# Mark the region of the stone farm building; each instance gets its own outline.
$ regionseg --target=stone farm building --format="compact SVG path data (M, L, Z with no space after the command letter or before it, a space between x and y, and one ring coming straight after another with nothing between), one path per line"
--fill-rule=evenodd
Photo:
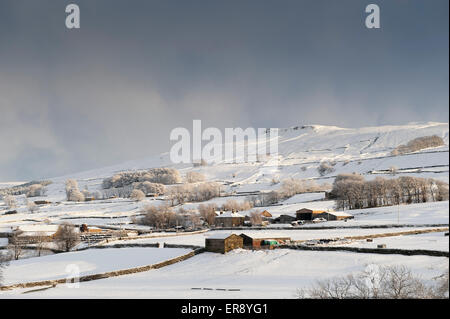
M315 219L316 218L323 218L327 220L340 220L351 219L354 217L353 216L347 213L341 212L329 212L322 210L313 210L305 208L296 211L296 216L297 220L311 221Z
M206 251L220 253L226 253L234 249L243 248L243 238L235 234L222 234L218 233L220 234L215 234L205 239L205 247Z
M226 211L228 212L220 212L218 216L215 217L215 226L220 227L234 227L241 226L245 223L244 222L245 217L242 215L238 213L230 211Z
M343 212L327 212L317 215L318 218L325 218L326 220L333 221L343 220L352 219L354 218L354 216L350 214Z
M262 245L264 241L275 241L279 243L277 244L285 244L290 242L291 238L287 237L273 238L274 237L266 238L254 238L250 236L243 233L239 236L243 238L243 247L246 249L255 249L268 248L272 248L270 247L262 247L265 245Z

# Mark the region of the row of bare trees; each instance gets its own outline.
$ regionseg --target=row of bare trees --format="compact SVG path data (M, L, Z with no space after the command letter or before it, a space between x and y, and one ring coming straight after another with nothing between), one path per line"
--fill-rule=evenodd
M336 177L329 197L336 199L338 208L349 209L357 209L384 206L395 205L402 203L408 204L415 203L421 203L431 201L441 201L448 200L449 194L449 189L448 184L441 181L429 178L423 178L407 176L402 176L397 178L389 179L378 177L373 180L367 181L361 174L341 174Z
M374 267L368 267L363 271L354 275L349 275L316 282L310 289L298 289L296 297L301 298L326 299L447 299L449 295L449 270L439 278L432 284L427 284L420 278L414 275L411 270L403 266L378 266L374 265Z
M127 172L122 172L111 177L103 179L102 187L105 189L114 188L118 188L126 186L138 182L146 182L157 183L167 185L177 184L177 183L181 182L181 177L178 170L171 168L151 168L153 169L139 171Z
M433 136L429 136L419 137L414 139L410 141L406 144L398 146L398 147L391 152L392 155L397 155L418 151L427 148L438 147L446 144L445 143L441 136L433 135Z
M144 225L150 226L156 229L165 229L172 228L178 226L186 228L195 228L201 226L203 222L200 217L196 212L192 211L188 211L182 208L181 208L176 211L170 206L166 204L160 205L148 205L143 208L143 216L139 218L134 218L133 222Z

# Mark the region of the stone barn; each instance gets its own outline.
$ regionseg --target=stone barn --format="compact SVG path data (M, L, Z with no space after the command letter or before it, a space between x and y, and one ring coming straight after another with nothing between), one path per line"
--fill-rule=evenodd
M264 241L271 240L277 241L280 244L285 244L290 242L291 238L287 237L273 238L254 238L243 233L239 235L243 238L243 245L245 249L260 249Z
M327 211L321 210L313 210L305 208L303 208L301 209L296 211L296 219L298 220L302 220L311 221L316 218L320 216L318 215L325 214L323 213L327 214Z
M205 239L205 247L206 251L220 253L226 253L234 249L243 248L243 238L235 234L215 234Z
M337 221L342 220L353 219L354 217L353 215L343 212L327 212L319 214L315 217L324 218L329 221Z
M220 214L219 215L215 217L215 226L220 227L234 227L243 226L244 224L245 217L238 213L229 211L227 212L220 212Z

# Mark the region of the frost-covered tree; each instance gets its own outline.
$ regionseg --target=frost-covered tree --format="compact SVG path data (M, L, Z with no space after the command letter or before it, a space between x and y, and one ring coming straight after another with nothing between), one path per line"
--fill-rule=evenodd
M141 190L135 189L131 192L130 198L134 200L139 201L143 200L145 198L145 194Z
M29 187L27 192L26 195L28 197L32 197L43 196L45 193L45 189L43 185L39 184L34 184Z
M189 184L190 183L204 182L206 178L205 177L202 173L196 172L188 172L186 175L186 180Z
M17 202L14 196L10 195L7 195L3 197L3 200L6 206L10 208L14 208L17 207Z
M66 182L66 197L68 201L76 201L80 202L85 200L85 197L83 193L79 190L77 181L73 179L68 179Z
M326 161L324 161L320 163L317 169L320 175L323 176L328 174L334 172L334 163Z
M215 212L217 208L216 204L212 203L208 204L201 204L198 206L198 210L200 214L200 215L203 219L208 225L214 225L215 221L215 216L216 216Z
M30 201L30 202L27 203L27 207L30 212L31 213L35 213L39 211L39 206L35 204L36 203Z
M74 225L70 223L64 223L59 226L57 231L54 236L54 237L59 248L60 249L64 251L68 252L77 245L80 239L79 234L79 233Z

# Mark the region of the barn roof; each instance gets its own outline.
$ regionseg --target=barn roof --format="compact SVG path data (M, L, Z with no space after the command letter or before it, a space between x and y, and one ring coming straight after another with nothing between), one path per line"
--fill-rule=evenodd
M223 213L218 216L216 216L216 218L237 217L245 218L244 217L244 216L238 213L233 212L229 211Z
M208 237L206 238L208 239L225 239L233 235L232 233L216 233L212 235Z

